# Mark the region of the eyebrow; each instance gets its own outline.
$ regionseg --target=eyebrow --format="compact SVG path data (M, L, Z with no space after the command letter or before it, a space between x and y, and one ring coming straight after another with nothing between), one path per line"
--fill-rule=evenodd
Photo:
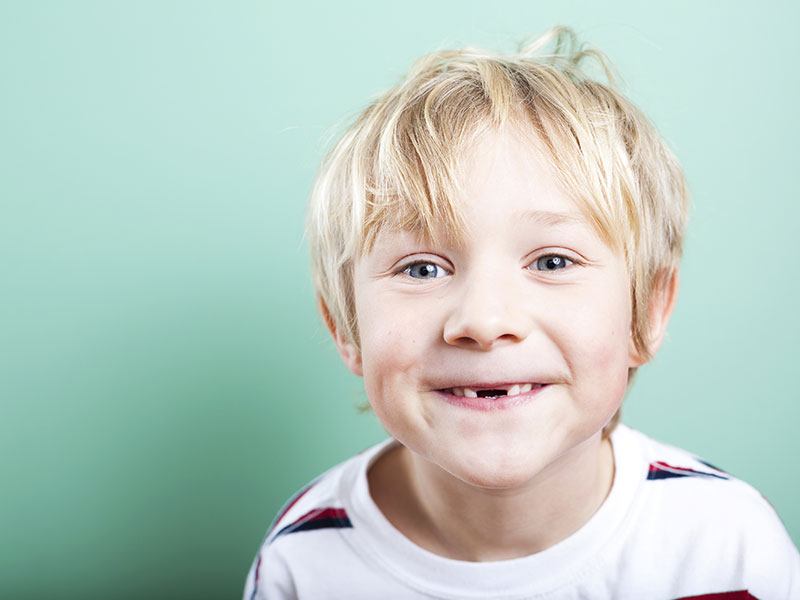
M533 221L547 226L585 224L585 220L581 216L565 213L532 209L519 212L517 216L520 220Z

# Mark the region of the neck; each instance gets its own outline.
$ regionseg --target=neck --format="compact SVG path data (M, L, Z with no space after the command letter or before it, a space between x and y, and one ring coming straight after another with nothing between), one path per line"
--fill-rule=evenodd
M598 434L561 457L524 485L510 489L487 489L469 485L401 446L388 453L373 465L368 475L371 495L388 520L404 535L419 546L438 555L465 561L496 561L522 557L544 550L566 538L586 523L602 504L610 490L613 479L614 465L611 443Z

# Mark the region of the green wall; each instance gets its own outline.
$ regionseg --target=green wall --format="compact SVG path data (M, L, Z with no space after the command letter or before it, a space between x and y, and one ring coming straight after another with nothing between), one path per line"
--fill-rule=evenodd
M775 505L796 542L800 542L798 338L798 151L798 4L789 2L657 1L496 2L407 0L402 2L110 1L3 1L0 5L0 226L0 596L11 598L239 598L251 558L275 512L288 496L320 471L384 436L373 416L357 413L361 384L342 367L314 312L301 221L309 186L333 126L397 80L418 54L466 42L504 49L555 24L568 24L608 53L623 75L629 93L655 121L685 164L694 200L679 303L664 350L641 374L628 400L625 421L663 439L690 449L756 485Z

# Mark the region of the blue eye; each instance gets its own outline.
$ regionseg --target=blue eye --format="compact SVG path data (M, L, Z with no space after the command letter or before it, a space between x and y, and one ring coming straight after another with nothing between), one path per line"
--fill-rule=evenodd
M535 261L535 269L541 271L554 271L562 269L574 263L572 261L564 256L556 255L547 255L539 258Z
M416 262L405 267L402 272L413 278L422 279L431 279L441 277L446 275L447 271L441 267L431 262Z

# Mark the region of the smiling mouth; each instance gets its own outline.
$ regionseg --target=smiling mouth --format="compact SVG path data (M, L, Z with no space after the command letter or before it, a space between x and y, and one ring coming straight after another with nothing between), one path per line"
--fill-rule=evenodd
M546 384L538 383L522 383L508 386L490 387L492 388L480 387L456 387L443 389L442 392L458 397L473 398L480 398L493 399L507 397L512 397L527 393L533 390L543 387Z

